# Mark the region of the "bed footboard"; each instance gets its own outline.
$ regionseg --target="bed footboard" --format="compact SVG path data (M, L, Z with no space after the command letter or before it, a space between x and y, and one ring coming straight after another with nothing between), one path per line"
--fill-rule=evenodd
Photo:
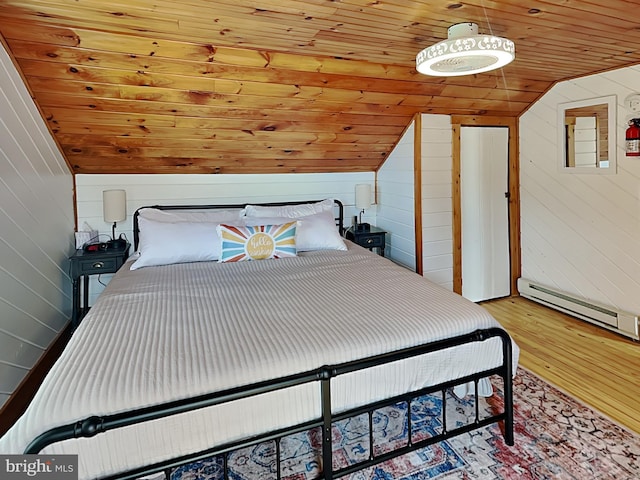
M475 418L470 424L450 429L444 422L441 433L413 442L410 433L406 445L378 455L374 454L373 443L369 445L370 457L361 462L336 469L323 467L321 477L327 480L340 477L356 471L469 431L484 427L490 424L502 422L505 442L509 445L514 445L513 421L512 356L512 344L509 335L501 328L491 328L464 335L338 365L325 366L311 371L192 398L108 416L94 416L75 423L55 428L40 435L25 450L25 454L37 454L48 445L68 439L94 436L115 429L274 391L312 382L320 382L321 408L321 417L303 424L281 429L244 440L216 446L201 452L124 472L103 478L133 479L158 472L167 471L187 463L231 452L235 450L268 441L275 441L279 451L279 440L286 436L318 428L322 435L322 447L321 460L323 466L333 466L332 425L336 422L359 415L368 415L370 425L373 411L400 402L411 402L413 398L435 392L443 392L461 383L474 382L476 407ZM482 342L498 336L502 343L502 364L497 367L424 388L337 414L333 411L331 400L331 381L337 376L473 342ZM504 410L480 419L478 411L478 380L497 374L503 380ZM277 479L281 478L279 459L277 455ZM409 414L407 429L411 433L411 422Z

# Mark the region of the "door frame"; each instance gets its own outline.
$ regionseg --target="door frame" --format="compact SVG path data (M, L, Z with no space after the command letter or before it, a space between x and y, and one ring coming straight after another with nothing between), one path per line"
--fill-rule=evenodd
M460 147L460 137L461 127L508 127L508 193L509 252L510 276L510 295L517 295L517 281L521 274L520 212L519 169L518 146L518 119L514 117L470 116L452 116L452 213L453 261L453 291L462 295L462 230L460 176L461 170Z

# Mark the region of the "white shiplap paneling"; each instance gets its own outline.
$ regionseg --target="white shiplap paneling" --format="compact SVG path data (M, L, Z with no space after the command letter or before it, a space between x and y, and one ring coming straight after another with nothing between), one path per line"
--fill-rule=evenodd
M30 96L6 51L0 45L0 176L0 406L4 403L71 317L71 285L68 274L68 257L73 250L73 179Z
M451 183L452 175L452 140L451 121L450 116L422 114L422 218L423 250L423 276L449 289L453 290L452 187Z
M452 194L451 179L452 172L451 121L450 116L423 114L421 132L422 216L423 254L422 263L423 275L433 281L449 289L453 288ZM414 190L414 131L412 126L406 133L378 173L378 225L389 231L391 240L391 257L399 263L415 267L415 227L413 194Z
M520 118L521 206L522 234L522 276L584 298L640 315L640 159L626 156L624 150L624 133L631 113L623 102L629 94L639 92L640 67L631 67L561 83L555 86ZM617 136L616 147L618 168L616 175L600 175L558 172L556 108L559 103L599 97L608 95L617 95Z
M377 225L387 231L385 256L400 264L404 265L413 270L416 268L415 249L414 186L414 124L412 123L407 129L395 148L378 172L377 179L377 193L378 209L376 217Z
M374 172L359 173L321 174L227 175L76 175L78 224L82 226L85 222L99 231L101 240L111 236L111 224L105 223L102 214L102 191L109 189L125 189L127 196L127 219L116 227L116 235L123 233L132 241L132 221L135 210L143 206L162 204L213 204L309 200L320 200L326 198L334 198L342 201L345 207L345 225L350 225L350 219L355 213L355 183L374 183ZM94 302L103 287L95 276L90 281L90 304ZM375 224L375 207L365 212L364 220ZM99 280L106 284L113 275L103 275Z

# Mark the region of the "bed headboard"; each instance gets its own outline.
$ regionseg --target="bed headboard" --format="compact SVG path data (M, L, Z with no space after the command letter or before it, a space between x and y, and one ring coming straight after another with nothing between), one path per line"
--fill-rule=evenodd
M241 209L246 207L249 203L243 204L230 204L208 205L156 205L139 207L135 212L133 218L134 251L137 250L139 241L139 227L138 222L139 210L146 208L152 208L162 210L184 210L223 209ZM336 225L341 235L344 235L344 208L342 202L334 199L334 209ZM301 204L318 202L322 200L306 200L302 201L282 202L258 203L251 203L252 205L269 206L297 205Z

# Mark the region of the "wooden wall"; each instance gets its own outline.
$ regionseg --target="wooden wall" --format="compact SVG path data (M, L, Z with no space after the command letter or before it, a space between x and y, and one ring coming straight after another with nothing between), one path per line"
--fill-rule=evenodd
M1 407L70 319L71 301L71 285L68 274L68 256L73 250L74 211L73 206L73 179L10 58L0 43L0 167L0 405Z
M421 143L422 155L422 214L423 276L449 289L453 289L453 245L452 170L452 142L451 117L447 115L422 114L422 139Z
M378 173L377 203L376 224L388 232L386 236L387 247L385 254L388 258L413 270L416 268L414 189L414 124L413 122L405 132L400 141Z
M640 157L626 157L624 150L624 136L628 118L633 115L625 103L625 98L632 93L639 93L640 67L631 67L561 83L552 89L521 118L520 133L522 277L636 314L640 314ZM557 139L557 104L613 94L617 96L617 173L613 175L600 175L585 173L583 169L569 173L560 172Z
M453 289L453 230L452 181L452 132L451 117L447 115L421 114L405 133L402 139L378 174L378 224L390 231L390 255L396 261L418 271L427 278L449 289ZM415 195L420 197L419 207L414 204ZM419 215L418 232L415 228L416 223L415 215ZM416 254L420 256L416 268ZM420 184L415 183L416 175ZM414 164L416 154L418 158Z

